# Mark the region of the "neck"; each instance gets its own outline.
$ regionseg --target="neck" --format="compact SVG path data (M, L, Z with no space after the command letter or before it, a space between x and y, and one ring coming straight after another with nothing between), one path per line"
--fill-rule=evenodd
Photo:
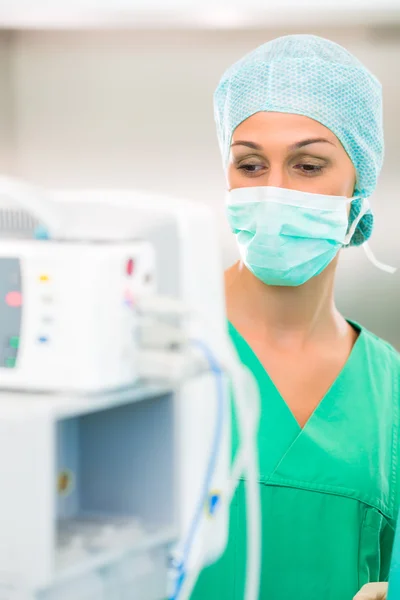
M324 272L299 287L268 286L256 278L242 263L238 263L226 272L226 289L228 318L237 329L251 337L267 339L284 344L288 343L302 346L311 341L326 341L347 335L350 327L337 311L334 301L333 287L336 261L333 261Z

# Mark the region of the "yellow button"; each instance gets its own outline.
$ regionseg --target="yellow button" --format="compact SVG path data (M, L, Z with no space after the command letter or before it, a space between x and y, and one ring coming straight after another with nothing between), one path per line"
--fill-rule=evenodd
M49 279L48 275L47 275L44 274L40 275L39 279L41 282L45 282L49 281Z
M58 493L61 495L68 495L72 490L74 482L73 476L72 472L66 470L62 471L58 474L57 487Z

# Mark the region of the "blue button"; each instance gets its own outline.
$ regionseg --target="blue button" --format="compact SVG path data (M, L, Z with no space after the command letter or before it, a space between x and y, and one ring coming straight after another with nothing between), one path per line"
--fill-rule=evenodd
M49 341L48 338L49 337L44 336L40 336L38 339L39 342L42 343L47 343Z
M215 513L217 507L218 507L220 500L220 495L218 494L211 494L213 495L209 496L208 502L209 506L208 505L209 514L212 515Z

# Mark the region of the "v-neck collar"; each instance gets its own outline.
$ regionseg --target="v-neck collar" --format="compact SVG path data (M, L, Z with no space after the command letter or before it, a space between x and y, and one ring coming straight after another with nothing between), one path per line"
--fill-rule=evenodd
M252 367L251 369L257 379L267 379L270 387L274 390L274 396L281 402L288 417L299 433L305 431L316 415L323 410L325 405L333 394L347 370L351 368L353 362L357 359L357 355L361 346L363 346L364 342L365 333L361 325L351 320L346 321L359 332L358 336L345 363L335 379L319 402L303 427L301 426L267 370L261 362L257 355L249 344L233 325L229 321L229 330L232 338L237 342L236 346L241 346L245 348L247 356L251 357ZM250 362L247 357L246 362ZM262 384L261 380L258 384Z
M395 513L394 504L394 475L397 471L397 455L393 445L393 435L396 440L398 390L397 383L397 371L391 379L387 355L382 344L356 323L348 321L361 332L343 368L313 413L303 429L299 425L263 366L249 345L230 323L230 334L242 361L252 372L258 383L262 403L258 436L260 482L266 485L301 488L360 500L376 508L392 518ZM393 427L387 427L387 423L394 423Z

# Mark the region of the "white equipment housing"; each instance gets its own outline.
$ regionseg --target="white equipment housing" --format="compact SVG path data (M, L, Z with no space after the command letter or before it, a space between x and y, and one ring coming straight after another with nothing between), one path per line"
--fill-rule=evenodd
M2 388L48 391L67 390L81 392L95 392L134 384L137 378L136 363L137 346L134 298L155 290L154 249L146 242L96 245L92 243L73 244L60 242L11 240L1 245L0 256L0 380Z
M33 226L41 223L49 227L50 241L15 239L15 232L0 240L0 336L4 348L0 373L0 468L2 483L0 510L0 600L160 600L165 597L166 559L170 544L187 536L200 496L216 419L215 380L209 372L172 387L164 381L139 382L135 362L136 351L134 305L136 296L156 293L182 301L198 317L190 321L187 337L204 341L217 357L225 357L230 343L226 329L221 265L213 217L205 207L192 203L127 191L73 191L51 193L57 204L40 207L35 196ZM229 500L224 497L230 466L230 425L228 401L225 393L222 441L211 486L220 503L213 521L213 536L207 540L206 562L213 562L223 551L227 542ZM11 223L15 207L3 198L8 217L2 220ZM202 541L198 539L191 560L200 554ZM25 214L18 214L18 223L26 224ZM7 186L0 179L0 190Z

